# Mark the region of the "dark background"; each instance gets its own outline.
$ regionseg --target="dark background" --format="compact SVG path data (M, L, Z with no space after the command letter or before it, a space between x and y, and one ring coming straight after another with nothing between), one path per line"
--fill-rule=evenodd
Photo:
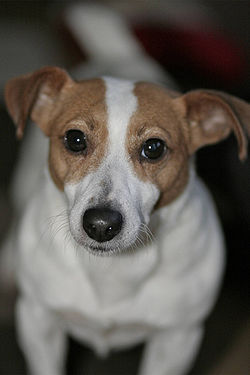
M213 313L207 322L207 331L200 354L192 374L201 375L211 374L232 375L242 375L250 372L247 354L247 346L250 342L249 321L250 305L248 288L249 283L250 181L250 165L249 158L243 165L237 158L237 142L231 137L221 144L199 151L197 161L198 171L209 187L215 199L219 212L225 233L227 246L227 268L221 294ZM0 239L4 238L12 218L11 203L9 197L9 188L14 166L18 157L19 145L15 138L14 127L6 111L3 100L3 90L4 82L11 77L34 70L44 65L58 65L71 69L84 58L65 26L63 19L64 7L71 2L49 1L0 1L0 122L1 126L0 149ZM139 28L134 16L132 24L135 34L145 43L144 47L155 57L159 58L166 70L170 72L185 91L193 88L204 87L223 90L250 101L250 78L249 74L250 60L250 1L199 1L214 22L213 30L229 40L233 44L232 55L236 62L230 69L230 63L220 64L211 70L203 60L192 60L184 50L176 48L176 43L183 43L183 35L176 38L176 30L172 25L160 32L157 24ZM141 346L130 351L115 353L106 361L96 359L93 353L75 342L71 341L68 370L71 374L83 373L82 364L85 370L84 375L134 375L142 348ZM25 374L25 366L16 342L13 320L12 300L6 295L0 301L0 375ZM218 62L225 60L225 50L220 48L210 40L206 47L206 37L200 47L201 55L207 52L209 57L214 54ZM162 1L138 1L134 15L137 15L140 4L145 9L144 3L152 4L161 11ZM148 42L148 36L157 38L156 43L166 46L166 51L160 47L161 53ZM192 5L189 1L167 1L171 8ZM133 2L123 1L121 8L126 10L127 14L133 14ZM172 23L166 18L166 26Z

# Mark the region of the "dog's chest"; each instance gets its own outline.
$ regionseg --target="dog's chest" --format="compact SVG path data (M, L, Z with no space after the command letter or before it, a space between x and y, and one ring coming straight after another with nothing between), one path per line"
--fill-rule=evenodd
M117 349L133 345L139 343L144 342L157 327L157 325L148 325L138 321L136 322L125 322L121 323L114 315L108 318L104 312L103 320L100 316L97 318L88 316L72 310L73 311L59 311L57 316L63 328L67 333L80 341L86 343L94 349L98 354L105 355L110 349ZM99 314L102 314L102 310L100 310Z
M73 317L72 321L79 320L83 317L88 317L95 320L95 316L100 322L103 320L104 327L109 320L118 321L121 315L116 316L116 311L121 310L126 311L133 302L136 297L150 280L155 278L153 275L157 272L159 264L159 254L156 250L155 246L150 245L132 256L122 255L107 258L90 255L85 249L76 250L74 246L68 245L66 249L62 237L56 241L56 246L50 249L46 249L41 240L39 246L27 257L22 257L21 261L28 272L21 267L21 277L27 284L32 280L32 284L34 291L45 304L50 306L53 310L65 312L64 316ZM32 268L28 263L32 257Z
M43 241L39 242L39 247L21 259L22 265L20 272L20 281L22 289L30 293L55 314L58 323L69 333L73 336L88 343L101 353L110 348L142 341L154 327L154 324L148 324L141 319L141 307L137 304L138 298L152 274L157 270L158 264L157 253L153 247L147 248L144 252L136 254L134 258L126 255L114 258L94 257L81 248L82 254L77 254L75 248L70 246L64 247L60 236L53 242L57 245L49 250L44 250ZM32 257L32 268L30 263Z

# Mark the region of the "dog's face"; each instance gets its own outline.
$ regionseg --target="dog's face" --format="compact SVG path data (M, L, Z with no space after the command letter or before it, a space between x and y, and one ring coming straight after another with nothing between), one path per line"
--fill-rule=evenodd
M129 248L135 243L144 227L149 223L151 213L156 209L172 202L185 190L189 175L189 158L198 148L206 144L214 143L224 138L233 130L237 136L241 159L245 158L247 141L239 117L245 124L250 116L249 105L244 102L220 93L197 91L182 96L156 85L147 83L136 83L110 78L93 79L88 81L75 82L63 71L57 68L45 68L30 75L11 80L6 88L6 100L11 115L18 126L18 134L21 135L26 120L29 115L50 138L49 171L58 189L63 190L67 196L70 231L77 243L97 254L105 254Z
M143 229L144 224L148 224L150 215L156 204L161 205L166 199L162 193L168 190L169 201L181 192L187 182L188 172L188 158L181 126L175 126L177 119L168 102L170 96L161 94L162 89L148 84L138 84L110 78L87 81L79 85L77 95L74 87L74 95L79 99L71 101L72 93L60 104L59 117L53 120L53 133L51 137L50 170L54 180L60 189L64 189L69 201L69 217L71 232L77 242L97 252L127 248L134 244Z

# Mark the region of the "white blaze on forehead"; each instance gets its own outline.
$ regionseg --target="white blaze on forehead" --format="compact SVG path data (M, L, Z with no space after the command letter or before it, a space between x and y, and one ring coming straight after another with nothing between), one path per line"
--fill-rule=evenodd
M142 216L146 222L151 211L159 196L159 191L152 183L141 181L135 172L132 164L129 160L129 156L126 147L128 132L128 127L132 117L138 107L138 101L137 97L134 93L135 84L131 81L106 77L104 79L106 87L107 123L109 141L107 154L102 166L100 168L105 176L112 182L112 190L109 195L110 199L121 204L123 211L127 218L127 222L132 222L136 228L136 220L139 222Z
M107 77L103 77L106 87L106 101L108 117L108 127L111 152L116 150L120 152L124 157L125 149L125 144L128 125L133 114L137 108L137 98L134 94L134 82L129 81Z

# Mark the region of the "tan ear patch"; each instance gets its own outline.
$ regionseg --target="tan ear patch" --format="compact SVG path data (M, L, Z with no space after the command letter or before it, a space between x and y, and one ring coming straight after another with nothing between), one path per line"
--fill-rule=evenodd
M176 99L174 105L179 106L180 112L183 112L183 119L188 127L189 137L188 143L189 153L191 154L201 147L207 145L216 143L224 139L232 132L234 133L238 143L239 157L243 161L247 156L247 132L250 136L250 104L242 100L221 92L209 90L197 90L188 93Z
M5 99L8 110L13 120L17 127L17 134L18 138L21 138L23 134L24 128L29 117L47 134L47 124L50 112L53 108L54 102L57 101L64 90L73 85L73 82L67 73L63 69L56 67L44 67L34 72L12 79L5 85Z
M168 91L161 87L153 84L145 83L136 83L134 92L138 100L138 109L131 119L128 130L127 147L128 153L135 172L140 179L155 184L161 192L156 208L166 205L175 199L184 189L188 181L188 170L189 172L188 152L185 141L186 137L183 133L183 129L179 117L176 113L172 101L178 94L174 92ZM151 138L160 138L166 142L168 149L166 154L161 161L151 163L140 158L141 148L144 142Z

